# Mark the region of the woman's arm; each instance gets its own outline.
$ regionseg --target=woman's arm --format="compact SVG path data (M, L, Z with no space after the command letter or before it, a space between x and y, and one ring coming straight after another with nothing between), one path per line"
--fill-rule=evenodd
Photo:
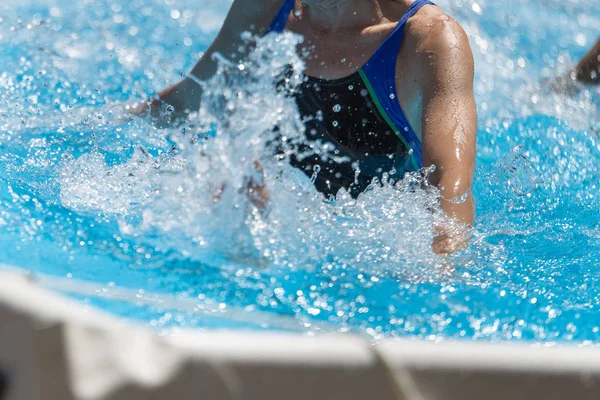
M594 47L586 54L578 64L575 69L577 80L585 83L589 83L600 84L600 40L598 40Z
M422 120L423 166L435 165L436 169L430 176L430 182L439 189L441 196L441 207L451 218L463 224L472 225L474 221L475 209L471 188L475 166L477 118L473 89L474 62L467 36L459 25L448 17L444 16L436 19L428 33L424 35L417 48L422 64L420 82L422 93ZM434 251L443 254L455 252L466 245L467 240L462 230L449 226L437 227L438 235L434 242Z
M248 31L256 35L261 35L265 33L270 23L283 3L283 0L234 0L222 27L214 41L191 71L192 78L187 77L176 84L160 92L157 99L138 104L132 108L131 112L138 115L149 114L159 125L167 125L180 118L185 117L188 113L199 109L202 92L197 80L203 81L211 78L217 71L217 64L213 57L216 52L227 58L236 61L244 58L248 51L241 37L242 33ZM173 107L169 114L161 112L165 104Z

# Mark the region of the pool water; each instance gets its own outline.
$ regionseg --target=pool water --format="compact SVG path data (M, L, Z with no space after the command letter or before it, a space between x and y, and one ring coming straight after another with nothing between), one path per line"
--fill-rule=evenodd
M308 333L354 331L377 340L386 337L417 337L432 340L454 339L600 342L600 272L600 92L594 87L577 87L561 94L549 89L600 36L600 4L595 0L455 0L437 2L462 24L469 35L476 60L476 94L479 114L478 165L474 188L478 215L470 248L445 260L431 253L432 223L438 217L435 194L419 190L418 177L409 177L395 188L379 186L356 201L342 195L334 204L324 202L312 189L309 180L287 166L267 161L264 146L275 123L293 141L301 127L294 104L274 90L271 79L291 60L297 73L303 68L293 49L298 38L291 35L258 39L257 50L244 66L222 66L245 73L219 75L211 81L202 110L186 128L162 130L124 114L124 104L147 97L182 77L215 37L230 3L222 0L146 0L28 1L4 0L0 9L0 263L39 274L43 284L88 304L166 332L176 327L210 329L283 329ZM252 166L255 159L264 160L265 181L273 196L268 214L257 211L241 190L255 172Z

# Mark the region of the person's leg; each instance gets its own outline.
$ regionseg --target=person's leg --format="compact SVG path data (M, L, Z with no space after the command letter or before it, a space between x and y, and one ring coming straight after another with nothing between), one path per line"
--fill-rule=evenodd
M594 47L584 56L575 69L577 80L584 83L595 84L600 84L600 40L598 40Z

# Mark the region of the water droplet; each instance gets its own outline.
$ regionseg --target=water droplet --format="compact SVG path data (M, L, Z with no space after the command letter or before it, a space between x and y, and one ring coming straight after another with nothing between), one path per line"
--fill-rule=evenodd
M389 95L389 98L393 100L394 99L396 98L396 95L393 93Z
M341 61L343 63L347 62L346 61L346 58L342 58Z
M354 86L353 85L349 85L348 88L351 92L354 88Z
M333 111L337 113L338 113L342 110L342 106L339 104L337 104L333 106Z
M332 125L335 127L338 127L339 123L338 121L333 121Z

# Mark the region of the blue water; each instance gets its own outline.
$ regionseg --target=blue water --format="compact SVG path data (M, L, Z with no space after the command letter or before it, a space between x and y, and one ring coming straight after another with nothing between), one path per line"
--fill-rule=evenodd
M251 144L230 150L220 168L207 168L195 145L181 137L218 137L207 151L233 144L226 135L255 138L268 123L260 119L276 108L285 121L294 121L294 110L265 91L259 103L237 99L231 125L245 127L234 132L213 113L185 132L154 129L144 121L128 119L123 113L124 103L153 94L187 71L214 37L228 8L227 1L133 1L91 0L80 2L7 0L0 7L0 263L61 279L41 281L65 294L115 314L160 329L187 327L210 329L285 329L311 333L322 331L356 331L378 339L385 337L417 337L433 340L452 338L504 340L599 342L600 338L600 272L600 105L598 89L584 87L567 94L553 93L546 83L563 74L600 36L600 5L596 0L442 1L438 3L462 23L470 37L477 65L475 88L479 113L478 164L474 190L477 206L477 220L469 250L443 261L430 252L431 237L427 195L409 190L374 192L356 204L342 199L335 207L310 196L297 176L278 194L270 216L246 220L243 200L232 191L219 205L212 205L209 181L221 180L234 187L244 176L235 154L255 155ZM215 92L227 94L227 83L215 81ZM258 76L268 71L260 61L254 71ZM181 147L180 155L172 153L173 142ZM247 90L269 90L259 85Z

